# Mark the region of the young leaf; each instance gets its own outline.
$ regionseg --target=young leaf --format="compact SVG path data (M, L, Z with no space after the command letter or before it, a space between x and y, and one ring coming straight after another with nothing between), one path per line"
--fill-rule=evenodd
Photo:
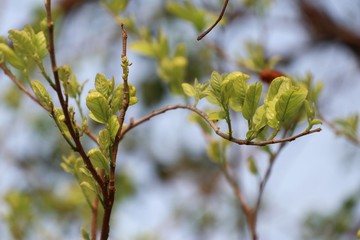
M204 10L195 7L189 3L185 4L181 4L173 2L169 2L168 4L167 2L166 8L169 12L179 17L189 21L193 24L198 31L202 30L206 25L206 20L205 22L206 14Z
M293 87L282 94L276 104L275 108L276 112L276 116L280 123L282 123L290 121L297 115L305 100L308 92L306 88L300 87Z
M82 235L82 239L80 240L90 240L90 236L88 232L87 232L85 228L82 227L81 230Z
M255 160L253 156L250 156L247 160L248 166L250 171L253 175L257 175L258 174L258 170L257 166L255 162Z
M108 156L109 152L109 148L111 143L111 138L110 133L108 129L104 129L99 132L98 141L99 146L101 150L104 154L106 156Z
M101 0L101 1L107 9L115 15L117 15L121 13L126 7L128 4L129 0Z
M96 148L97 149L91 149L88 153L88 155L92 162L96 167L101 168L107 170L108 170L108 161L106 157L104 156L100 150Z
M0 55L2 55L5 61L9 63L14 67L18 69L22 69L24 68L24 64L22 61L9 46L4 43L0 43Z
M114 90L112 89L111 88L111 83L107 81L106 76L103 74L99 74L99 72L96 76L95 81L95 89L99 92L106 98L108 98L110 93Z
M214 121L216 121L221 120L226 118L226 113L223 111L219 111L217 112L212 112L208 114L208 116L209 120Z
M51 98L45 87L43 85L39 80L32 80L31 82L31 86L35 94L40 102L42 106L44 106L47 111L51 111L53 108L53 103Z
M184 92L187 96L195 97L196 96L196 92L194 87L191 85L187 83L182 83L182 88Z
M251 121L254 115L260 100L262 89L262 84L260 83L257 83L250 85L248 90L247 90L245 98L243 108L243 112L242 110L243 115L246 120Z
M90 112L89 116L95 121L101 123L106 124L109 118L109 107L106 98L100 93L96 91L91 91L86 98L86 104Z
M119 123L118 118L116 115L112 115L110 119L109 120L107 127L108 130L110 134L111 138L111 139L113 142L115 138L118 131L120 127Z
M230 108L237 112L242 112L243 106L245 99L246 93L248 89L249 86L248 85L246 82L249 76L244 74L243 74L239 80L235 81L234 80L232 94L230 98L229 104Z
M285 77L278 77L273 80L270 85L269 88L267 95L265 99L265 102L272 101L275 97L280 95L285 91L291 88L291 81L289 78Z

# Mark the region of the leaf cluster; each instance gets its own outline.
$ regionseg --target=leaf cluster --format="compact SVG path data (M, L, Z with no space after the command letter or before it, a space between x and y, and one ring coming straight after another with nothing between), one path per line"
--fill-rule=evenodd
M315 125L322 122L315 119L315 110L314 105L309 103L308 96L308 90L300 84L293 83L292 80L286 77L279 77L273 80L265 94L262 90L262 84L258 82L252 84L248 83L249 76L240 72L235 72L220 75L219 73L213 72L209 81L203 84L199 84L196 80L194 86L183 82L182 86L185 94L194 98L196 105L200 99L204 98L213 105L217 106L220 110L215 110L208 113L209 119L213 121L226 120L231 137L231 127L230 110L240 113L247 123L248 129L246 135L246 139L250 141L256 138L263 140L273 139L282 128L286 129L306 114L308 121L308 131ZM266 129L272 129L273 133L269 136L265 135Z

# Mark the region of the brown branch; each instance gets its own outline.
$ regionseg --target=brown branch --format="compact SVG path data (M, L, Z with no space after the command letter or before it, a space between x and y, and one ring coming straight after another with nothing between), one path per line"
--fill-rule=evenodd
M221 20L224 14L228 4L229 0L225 0L221 11L220 14L217 19L213 24L212 26L211 26L205 31L199 35L198 34L197 40L199 41L207 35Z
M14 82L17 87L27 95L35 102L45 109L46 109L34 95L18 80L5 65L1 64L0 63L0 68L4 71L5 75L6 75Z
M109 176L108 191L108 197L105 201L103 221L102 223L101 240L107 240L109 235L110 227L109 223L115 196L115 177L116 161L119 144L121 139L122 131L126 113L129 106L130 98L130 94L128 80L128 68L130 65L126 55L127 45L127 34L124 28L123 24L121 24L123 45L122 43L122 62L121 66L123 70L123 98L122 107L118 118L119 124L119 129L117 133L114 141L112 145L111 157L110 166Z
M56 57L54 45L54 25L52 20L51 7L51 0L46 0L45 5L46 12L47 16L47 22L49 34L48 49L50 57L53 75L55 80L55 90L57 94L59 101L65 117L65 121L64 121L75 144L76 148L75 150L79 153L83 160L87 168L90 172L103 191L104 193L104 186L103 181L99 174L91 162L84 149L80 140L80 138L76 131L75 131L73 123L69 113L67 103L64 98L62 92L60 80L57 67L56 61Z
M321 128L317 128L313 130L305 131L296 135L289 137L276 140L276 139L261 141L255 142L257 141L250 141L231 137L227 134L221 131L219 127L212 121L208 118L207 114L196 108L191 105L185 105L180 104L176 105L171 105L155 111L136 121L131 121L129 125L124 129L121 134L120 139L121 140L127 132L139 125L147 121L156 116L171 110L180 109L187 109L197 114L203 118L209 125L213 129L216 134L224 139L228 140L239 145L261 146L265 146L267 145L293 141L300 137L317 132L321 132Z

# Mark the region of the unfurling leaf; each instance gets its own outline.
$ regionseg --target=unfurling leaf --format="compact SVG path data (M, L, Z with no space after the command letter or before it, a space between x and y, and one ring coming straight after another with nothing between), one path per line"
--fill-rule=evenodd
M182 88L184 92L187 96L195 97L196 96L196 92L194 87L191 85L187 83L183 83L182 86Z
M108 130L110 134L112 142L115 138L118 131L120 127L119 120L118 122L118 117L116 115L112 115L110 119L109 120L107 127Z
M106 156L110 155L109 154L109 149L111 142L111 138L109 130L106 128L99 132L98 141L99 146L101 150L104 154Z
M251 121L254 115L259 103L261 95L262 88L262 84L260 83L257 83L250 85L245 97L245 99L243 107L243 115L246 120Z
M291 121L299 112L300 108L302 107L305 100L308 92L306 88L300 87L294 87L291 89L287 90L282 94L277 102L275 107L277 119L282 123Z
M100 150L96 148L97 149L91 149L88 153L88 155L94 165L95 166L103 169L108 170L108 161L106 157L104 156Z
M31 82L31 86L34 92L42 106L48 111L51 111L53 108L53 103L51 98L45 87L43 85L39 80L32 80Z
M4 59L5 61L9 63L14 67L18 69L22 69L24 68L24 64L21 59L21 58L17 56L13 50L7 45L4 43L0 43L0 57Z
M109 108L108 103L105 97L100 93L96 91L91 91L88 95L86 99L86 104L90 112L89 116L95 121L101 123L106 124L109 118Z
M258 173L258 169L256 165L255 160L251 155L247 160L248 166L250 171L253 175L257 175Z
M85 228L82 227L81 230L82 235L82 239L80 240L90 240L90 236L88 232L87 232Z
M108 10L115 15L117 15L123 11L126 7L128 4L129 0L101 0L101 1Z
M108 98L111 93L113 92L114 88L114 78L108 81L106 78L107 77L103 74L97 74L95 80L95 89L99 92L106 98Z

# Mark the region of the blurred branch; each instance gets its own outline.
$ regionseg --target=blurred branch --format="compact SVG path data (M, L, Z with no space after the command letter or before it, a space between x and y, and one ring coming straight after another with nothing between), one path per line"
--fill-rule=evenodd
M345 26L339 24L327 13L323 10L316 7L310 1L306 0L299 0L298 3L300 12L303 17L305 23L308 28L316 41L337 41L351 49L359 58L360 56L360 35L352 31Z

